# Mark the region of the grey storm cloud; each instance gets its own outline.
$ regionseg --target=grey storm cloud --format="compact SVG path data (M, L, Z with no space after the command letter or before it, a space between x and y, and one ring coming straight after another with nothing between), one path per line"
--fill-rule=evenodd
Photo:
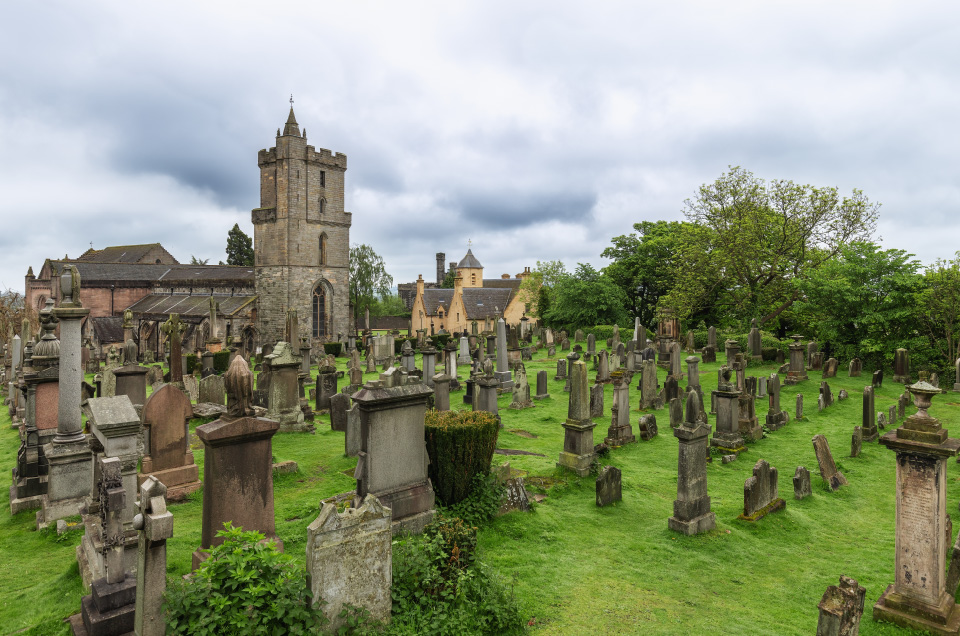
M541 260L606 264L599 256L612 237L629 232L636 221L679 218L683 200L736 164L762 177L837 187L846 194L855 186L883 205L878 229L884 245L917 253L925 262L953 255L958 228L955 148L960 145L959 8L934 2L683 3L617 2L588 8L581 3L419 2L379 5L284 2L266 7L223 2L148 4L54 0L6 6L0 33L0 93L0 221L0 285L19 289L28 265L106 245L160 241L183 262L192 256L222 260L227 232L235 223L251 234L250 209L259 205L257 150L272 146L294 92L296 115L311 144L348 155L346 205L354 214L351 242L372 244L399 283L433 271L434 252L458 261L471 239L476 255L494 271L514 273Z

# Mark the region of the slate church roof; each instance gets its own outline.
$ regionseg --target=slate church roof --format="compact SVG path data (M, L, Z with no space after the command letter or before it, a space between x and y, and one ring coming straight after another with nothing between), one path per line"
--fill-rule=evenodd
M141 263L152 252L156 252L167 264L179 262L159 243L148 244L123 246L111 246L99 250L89 249L76 260L83 262L114 263ZM155 255L154 260L158 260Z
M95 317L91 319L95 339L101 344L108 343L123 343L123 337L124 333L123 326L123 318L120 316L109 316L105 317Z
M141 299L129 307L136 317L148 320L166 320L170 313L178 313L184 321L200 321L209 316L209 295L165 294L151 294ZM249 311L251 305L256 299L256 295L238 295L234 296L214 295L219 307L218 315L228 317L241 315Z
M462 260L458 263L457 268L481 268L483 267L473 254L471 249L468 249L467 253Z
M462 300L466 314L467 320L478 320L499 318L506 309L512 294L510 289L499 288L484 288L463 288L462 293Z
M423 294L423 299L426 315L435 316L439 307L443 307L445 313L448 312L454 295L454 289L446 288L435 288L431 289L424 289Z

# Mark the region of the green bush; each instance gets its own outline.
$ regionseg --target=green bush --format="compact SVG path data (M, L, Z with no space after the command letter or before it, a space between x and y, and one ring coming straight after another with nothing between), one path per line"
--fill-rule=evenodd
M432 337L433 338L434 346L439 349L441 349L446 346L452 336L449 334L437 334Z
M778 348L774 347L761 347L761 354L763 361L775 361L777 356Z
M194 370L201 367L201 361L199 357L195 354L188 354L185 356L186 364L186 375L193 375Z
M436 494L445 505L454 505L465 499L470 492L475 475L488 472L499 433L499 423L492 413L481 411L441 411L429 410L425 419L425 440L430 462L428 472Z
M486 473L479 473L474 476L469 495L458 503L450 507L445 513L458 517L473 526L479 526L494 518L499 511L502 500L506 490L505 486L499 482L496 476Z
M213 366L215 372L219 374L225 373L229 369L230 352L227 350L214 353Z
M257 532L245 532L227 522L218 534L225 542L210 549L210 555L188 579L174 581L165 594L165 606L168 634L189 634L194 636L228 634L315 634L326 620L319 608L312 607L304 569L296 565L293 557L280 552L273 542L263 543L264 534Z
M395 541L393 551L392 623L386 630L387 634L449 635L476 634L523 634L524 626L517 601L511 589L475 557L476 531L461 520L441 517L425 529L424 534Z
M325 353L336 357L340 356L342 348L342 343L336 342L330 343L324 343L323 345Z

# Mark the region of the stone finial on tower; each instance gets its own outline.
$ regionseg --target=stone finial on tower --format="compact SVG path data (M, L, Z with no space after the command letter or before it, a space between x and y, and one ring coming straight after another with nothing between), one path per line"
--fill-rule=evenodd
M283 133L284 136L300 136L300 130L294 114L293 105L293 100L291 94L291 103L288 118L284 126Z

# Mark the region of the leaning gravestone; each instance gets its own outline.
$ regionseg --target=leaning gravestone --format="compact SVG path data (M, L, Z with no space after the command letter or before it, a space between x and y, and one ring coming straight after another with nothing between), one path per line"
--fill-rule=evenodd
M649 441L657 436L658 432L655 414L645 414L640 417L638 427L639 435L642 441Z
M222 376L214 375L210 375L199 382L199 388L198 403L208 403L220 405L225 405L226 401L225 396L225 384Z
M809 471L804 466L797 466L793 480L795 499L802 499L811 495L812 491Z
M755 521L769 514L785 508L785 501L778 496L778 472L776 468L770 466L766 460L760 459L754 466L752 476L745 481L744 488L744 512L737 518L750 521Z
M836 377L837 372L838 368L838 359L831 357L824 364L823 369L822 378L831 378Z
M621 479L621 473L620 469L610 466L604 466L599 475L596 481L596 503L598 507L603 507L622 500Z
M818 463L821 476L833 492L840 487L848 484L846 478L838 471L830 450L829 445L824 435L819 434L811 438L817 458Z
M818 606L820 610L816 632L817 636L856 636L859 632L859 627L865 604L866 589L854 579L841 574L839 586L828 586Z
M851 441L851 457L859 457L862 448L863 438L862 426L855 426Z

